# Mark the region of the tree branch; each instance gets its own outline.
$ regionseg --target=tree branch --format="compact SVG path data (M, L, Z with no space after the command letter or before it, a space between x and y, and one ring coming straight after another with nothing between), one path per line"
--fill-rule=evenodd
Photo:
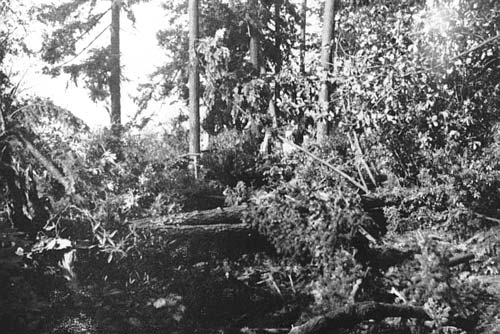
M70 63L80 56L81 54L91 47L96 40L105 32L106 32L111 25L107 25L97 36L80 51L75 56L61 64L57 65L57 67L62 67Z
M60 184L64 186L66 192L71 194L74 190L74 181L70 178L64 176L50 159L44 156L22 133L19 129L5 132L3 135L0 135L0 140L5 140L9 137L13 137L17 139L32 156L51 174L53 178L57 180Z
M450 258L446 264L449 267L458 266L456 265L462 264L474 259L475 258L474 254L464 254L466 255L461 255Z
M304 153L315 160L323 164L328 167L365 193L369 193L369 190L361 184L345 173L343 172L339 169L326 161L318 157L300 146L296 144L292 141L284 137L279 135L278 138Z
M431 319L422 307L372 302L364 302L350 305L322 316L314 318L299 326L293 328L288 334L329 334L340 328L351 328L357 324L367 320L382 320L388 317L394 317L413 318L427 320Z

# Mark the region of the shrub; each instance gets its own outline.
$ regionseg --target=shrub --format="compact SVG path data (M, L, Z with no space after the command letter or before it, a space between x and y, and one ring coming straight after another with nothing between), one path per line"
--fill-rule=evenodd
M257 138L254 138L251 133L234 130L227 130L213 138L209 151L202 156L201 163L206 174L207 179L216 181L225 186L235 187L238 181L244 181L247 185L254 184L259 185L263 184L262 173L260 169L260 160L258 150L260 143Z

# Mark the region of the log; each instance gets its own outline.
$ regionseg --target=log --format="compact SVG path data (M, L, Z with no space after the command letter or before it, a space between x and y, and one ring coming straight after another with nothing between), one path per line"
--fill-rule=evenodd
M227 207L201 211L195 211L178 214L166 217L150 218L135 220L130 223L139 228L158 228L158 226L175 226L179 225L186 226L197 226L202 225L206 226L213 225L233 225L241 224L241 219L243 212L247 209L247 205L241 205L239 206Z
M249 250L249 246L243 246L258 241L255 245L261 245L255 249L273 251L268 242L264 242L264 237L258 235L257 231L247 224L242 222L242 216L248 207L244 205L183 213L166 217L150 218L135 220L130 222L135 228L163 232L171 238L189 238L193 240L202 240L206 244L210 238L226 241L238 248L239 245ZM413 250L402 250L384 247L370 247L366 244L358 247L357 260L366 265L383 270L401 263L411 258L418 252ZM366 195L363 199L363 206L371 215L381 206L380 200ZM475 258L472 254L468 254L449 259L445 266L452 267ZM380 218L377 224L383 224Z
M275 250L268 240L247 224L239 222L235 222L233 218L221 219L223 221L230 221L230 223L218 224L213 220L209 221L212 224L202 225L204 220L187 220L196 223L195 225L175 224L163 224L164 218L162 219L148 219L132 222L137 230L144 229L150 232L157 236L162 236L163 240L163 244L167 245L167 249L175 249L180 248L184 249L182 263L195 263L207 260L214 257L234 259L238 258L243 254L252 254L258 252L264 252L268 254L275 254ZM199 217L206 217L204 211L191 215L187 215L189 219L203 219ZM208 216L214 217L222 213L212 210L207 210L211 211ZM235 211L231 211L230 215L234 214ZM185 223L179 220L178 223Z
M408 260L412 259L416 252L412 250L402 250L394 248L384 247L360 247L356 255L359 262L371 267L376 268L382 270L386 270L390 267L398 265Z
M235 333L247 334L284 334L289 332L289 328L243 328L236 332Z
M204 225L200 224L192 225L168 225L152 224L148 226L141 225L140 228L147 228L152 231L167 232L171 235L181 236L186 235L194 235L199 234L208 235L217 234L223 232L247 232L249 233L255 230L244 223L238 223L236 224L212 224Z
M430 318L423 308L413 306L371 302L363 302L349 305L337 311L334 311L326 315L316 317L299 326L293 328L288 334L324 334L336 332L340 328L351 328L360 323L367 320L382 320L388 317L394 317L413 318L425 320L430 320Z
M370 266L377 269L386 270L390 267L399 265L404 262L413 258L415 254L419 254L421 251L413 250L400 250L395 248L381 247L377 247L373 248L366 248L358 249L357 260ZM476 257L471 253L466 253L466 254L454 256L446 260L443 265L450 268L471 261Z
M247 205L231 207L181 213L167 217L147 218L129 222L135 229L153 231L155 235L162 235L165 243L175 248L182 244L186 251L185 261L190 262L205 261L207 257L215 256L231 258L236 258L242 254L249 254L257 252L265 252L272 255L276 251L266 238L248 224L240 222Z
M475 258L474 254L467 253L467 254L455 256L449 259L447 263L445 264L449 267L451 267L459 265L465 263L467 263Z
M240 224L244 212L248 209L248 205L237 205L239 206L225 207L200 211L196 210L195 211L179 213L174 215L155 218L146 218L134 220L129 223L139 228L154 227L158 225L208 225L231 224ZM385 218L382 210L384 202L375 197L367 195L362 195L362 203L363 207L372 218L377 225L385 225ZM380 233L374 234L377 238Z

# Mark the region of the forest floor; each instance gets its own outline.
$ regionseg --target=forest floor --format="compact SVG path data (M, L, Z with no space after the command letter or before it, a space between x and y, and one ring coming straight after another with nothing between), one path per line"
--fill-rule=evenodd
M183 233L174 233L175 229L164 229L164 223L159 220L152 224L143 226L138 232L142 241L135 250L122 259L108 263L106 255L93 250L79 250L73 266L75 272L69 277L54 280L54 275L45 268L37 275L27 274L26 281L29 287L35 289L40 298L35 303L29 300L20 302L29 305L28 310L33 316L24 318L24 328L37 328L32 332L52 334L115 333L139 333L143 334L166 333L287 333L292 325L303 322L311 317L312 294L306 294L309 277L292 278L286 274L273 247L260 235L247 229L228 229L216 224L214 229L208 231L195 225L191 230L172 225ZM500 301L500 280L493 264L491 272L481 274L473 268L463 279L478 279L488 287L488 291ZM474 253L481 252L481 240L499 232L496 227L486 233L479 234L463 247ZM493 315L482 333L500 333L500 315ZM413 232L403 235L394 235L386 240L396 245L406 243Z
M278 285L273 276L273 257L263 253L245 254L233 259L222 256L215 249L207 250L204 260L198 256L194 259L187 253L185 245L177 245L159 252L152 251L142 255L142 259L137 263L137 259L128 259L116 266L113 277L109 276L103 278L98 267L90 263L92 259L80 259L79 271L76 277L80 277L78 283L61 296L66 302L59 303L66 306L63 311L65 315L58 325L63 331L54 333L66 333L72 326L75 330L70 333L157 333L161 332L176 333L228 333L239 332L243 328L276 328L285 330L298 320L302 306L307 305L308 301L307 297L294 294L292 290ZM136 277L134 282L129 276Z
M53 333L239 333L266 333L269 329L276 333L285 333L302 317L307 317L307 310L312 297L296 293L295 287L305 282L287 282L277 265L276 256L270 247L264 252L256 250L267 245L262 244L254 250L240 246L243 242L248 244L248 234L242 234L240 239L229 239L223 235L217 235L209 240L200 236L179 238L169 237L167 231L163 236L155 230L151 230L150 244L143 248L139 257L131 256L118 264L101 264L107 268L97 266L93 257L80 256L77 275L78 283L61 295L66 302L61 302L63 318L58 320ZM468 278L478 279L488 285L489 292L500 298L500 279L494 273L490 275L472 275ZM487 332L496 333L500 332L500 317L496 316L489 325ZM254 244L265 242L261 239L253 239ZM115 266L111 271L108 266Z

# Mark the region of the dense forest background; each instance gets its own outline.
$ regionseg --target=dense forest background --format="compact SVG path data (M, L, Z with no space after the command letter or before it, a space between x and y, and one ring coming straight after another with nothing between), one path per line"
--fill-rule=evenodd
M135 20L134 10L148 1L116 1L76 0L20 6L17 0L0 0L0 321L0 333L500 333L500 126L500 2L493 0L299 0L213 0L165 1L165 27L156 34L169 60L158 64L148 83L137 83L136 107L132 121L123 122L120 20ZM44 73L55 81L67 76L94 100L107 104L111 126L93 130L71 112L42 97L21 95L12 65L27 57L44 64ZM146 131L149 118L140 117L152 102L174 98L185 103L187 112L171 118L170 126L159 131ZM22 31L34 23L44 28L42 48L31 50ZM98 48L91 43L106 32L110 43ZM206 147L199 146L202 133L209 137Z

